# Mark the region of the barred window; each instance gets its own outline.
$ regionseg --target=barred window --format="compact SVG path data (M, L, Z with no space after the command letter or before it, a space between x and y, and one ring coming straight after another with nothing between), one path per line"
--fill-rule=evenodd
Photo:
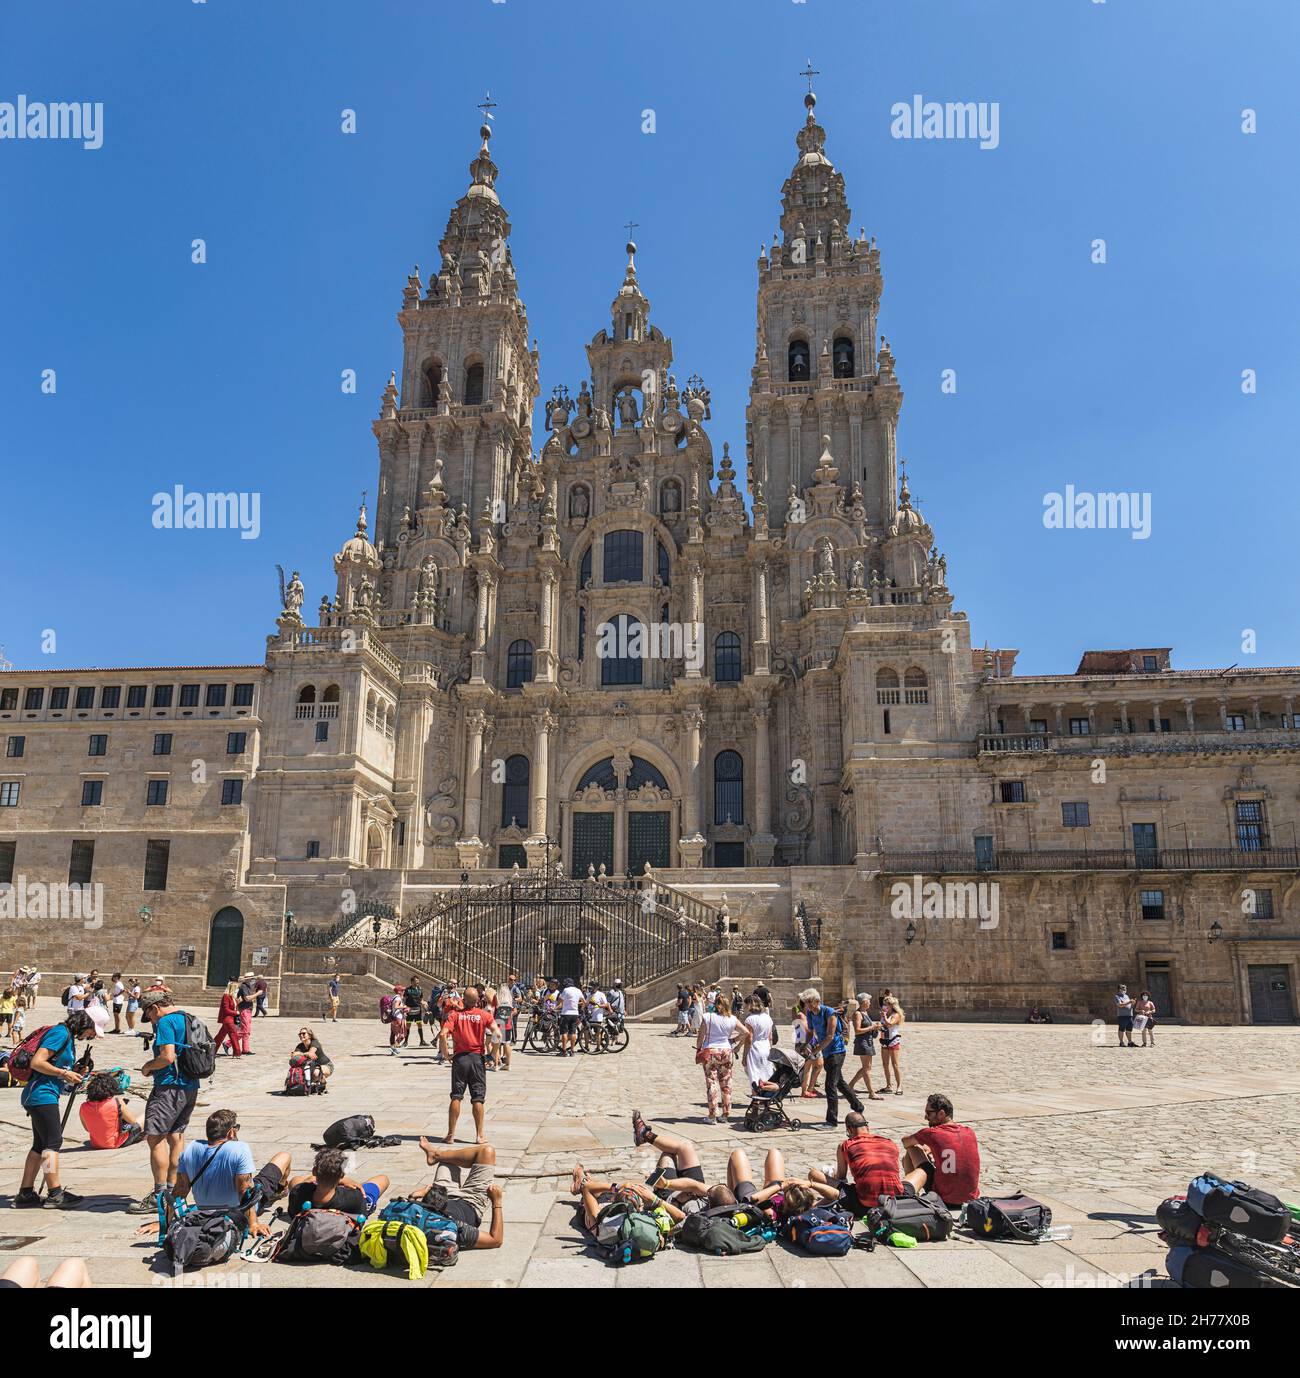
M1007 780L999 782L1000 796L1000 803L1024 803L1026 799L1025 784L1023 780Z
M1062 802L1062 818L1063 826L1069 828L1090 827L1089 806L1088 802Z
M640 583L643 579L643 533L636 530L617 530L606 533L604 540L603 581L607 584L618 582Z
M142 889L146 891L165 891L167 887L170 845L170 840L147 840Z
M714 766L714 824L739 823L744 822L743 795L743 761L739 753L733 750L727 750L716 754Z
M502 793L501 826L525 828L529 825L530 791L530 761L525 755L515 754L505 761L505 776Z

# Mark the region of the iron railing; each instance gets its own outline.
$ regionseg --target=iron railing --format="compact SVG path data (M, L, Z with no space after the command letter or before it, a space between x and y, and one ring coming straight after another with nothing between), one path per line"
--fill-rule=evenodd
M285 933L285 943L289 946L312 948L327 948L336 945L340 939L363 923L372 924L377 918L380 922L397 920L398 912L392 905L371 901L363 901L357 913L345 915L328 927L299 925L292 919L286 920Z
M984 856L967 851L882 851L879 871L886 874L968 874L989 872L1112 871L1243 871L1300 869L1300 847L1269 847L1251 850L1231 848L1158 848L997 850Z
M439 980L498 982L511 970L528 979L537 975L565 976L607 982L619 977L626 988L634 988L694 963L720 947L720 937L710 926L634 887L538 875L520 877L487 886L464 886L446 893L409 918L398 932L378 942L379 949Z

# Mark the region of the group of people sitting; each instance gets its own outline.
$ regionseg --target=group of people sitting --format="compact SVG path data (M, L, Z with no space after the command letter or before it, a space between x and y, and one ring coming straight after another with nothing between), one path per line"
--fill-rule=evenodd
M864 1114L854 1110L845 1119L846 1138L838 1145L833 1173L813 1167L804 1178L789 1174L780 1148L768 1149L760 1183L743 1148L731 1151L723 1181L709 1182L696 1143L652 1126L637 1109L633 1114L633 1143L650 1146L658 1152L657 1166L645 1180L596 1180L580 1162L573 1169L572 1191L581 1201L585 1228L594 1233L603 1208L616 1201L628 1201L660 1220L664 1246L689 1214L711 1208L751 1205L777 1225L821 1205L835 1205L858 1217L878 1206L882 1197L916 1196L934 1191L954 1213L979 1196L980 1156L975 1131L954 1121L952 1102L937 1092L926 1099L925 1127L903 1136L901 1147L889 1138L872 1132Z

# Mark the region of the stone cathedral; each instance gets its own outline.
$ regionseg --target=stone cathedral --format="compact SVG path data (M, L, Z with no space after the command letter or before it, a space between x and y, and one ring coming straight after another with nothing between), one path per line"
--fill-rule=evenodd
M295 931L338 922L341 894L383 903L390 927L446 891L523 872L619 882L646 875L695 906L734 953L768 954L760 974L779 975L786 948L819 953L811 971L835 994L890 985L923 1017L1017 1016L1036 1003L1069 1018L1104 1014L1116 982L1151 989L1167 1018L1293 1021L1300 936L1300 672L1294 667L1175 670L1168 647L1085 651L1073 673L1015 675L1016 651L975 649L933 530L912 501L896 441L903 394L881 325L882 253L852 217L810 92L771 245L760 249L743 493L728 443L710 435L710 391L653 316L633 243L606 322L586 347L590 375L542 394L487 126L445 228L436 274L408 276L401 302L402 357L376 418L378 494L333 559L334 583L314 610L295 571L262 665L0 674L0 732L22 740L0 782L0 881L36 876L106 882L104 926L68 941L36 924L13 929L47 970L148 966L210 987L254 959L289 994ZM179 767L198 754L215 765L199 783Z

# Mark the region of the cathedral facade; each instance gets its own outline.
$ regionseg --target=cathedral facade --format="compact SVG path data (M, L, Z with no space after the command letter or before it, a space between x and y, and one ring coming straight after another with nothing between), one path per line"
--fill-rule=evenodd
M1294 1020L1300 944L1300 669L1174 670L1168 647L1086 652L1073 674L1016 676L1016 651L976 649L931 527L913 503L895 442L903 394L880 325L882 258L874 240L851 230L846 194L809 95L773 241L760 252L743 494L728 445L710 437L710 391L651 318L632 243L608 322L587 345L589 376L544 398L544 435L533 435L541 387L486 127L429 281L409 276L398 315L404 352L376 418L378 497L333 559L334 584L313 611L295 572L261 666L0 674L0 732L23 741L1 764L0 878L106 880L102 926L82 936L20 920L12 929L47 968L147 965L210 985L253 960L278 980L291 927L335 924L359 893L400 917L447 888L520 869L603 878L649 875L716 912L737 950L807 941L807 917L819 928L822 978L836 994L887 984L932 1017L1021 1013L1034 1003L1080 1019L1104 1013L1116 982L1150 989L1168 1018ZM104 740L87 771L85 737Z

